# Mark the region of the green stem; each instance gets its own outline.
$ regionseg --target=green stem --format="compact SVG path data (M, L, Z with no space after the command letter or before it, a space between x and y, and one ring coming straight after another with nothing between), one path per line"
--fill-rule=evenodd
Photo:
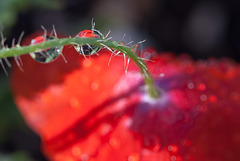
M157 98L159 94L159 92L154 84L154 82L149 72L145 63L135 54L130 47L125 46L118 42L101 39L93 38L60 38L62 39L57 39L49 40L38 44L26 46L15 45L17 46L10 48L4 48L0 50L0 59L3 58L19 56L33 52L40 51L45 49L52 48L58 46L73 45L71 44L88 45L86 44L111 48L111 49L119 51L125 54L137 64L140 69L141 73L143 73L145 82L148 88L149 95L153 98Z

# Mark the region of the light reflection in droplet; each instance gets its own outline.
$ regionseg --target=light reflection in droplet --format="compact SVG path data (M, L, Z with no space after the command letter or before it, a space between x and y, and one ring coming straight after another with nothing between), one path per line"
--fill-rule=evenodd
M206 85L202 83L200 84L199 84L198 88L200 91L204 91L206 89Z
M168 151L172 152L173 153L177 153L179 151L179 147L176 145L169 145L168 147Z
M92 82L91 85L91 89L93 90L97 90L99 88L99 84L96 82Z
M83 60L83 65L85 68L90 67L91 67L92 63L90 60L86 59Z
M64 161L74 161L74 159L70 157L67 157L62 160Z
M207 111L207 106L201 105L199 105L196 107L198 111L203 112Z
M158 76L163 77L165 76L165 73L159 73L161 74Z
M171 161L176 161L177 157L176 159L176 156L171 156L170 160L171 158Z
M129 156L128 159L128 161L136 161L135 157L133 156Z
M133 120L131 118L127 118L124 123L126 127L130 127L132 124Z
M101 128L101 132L100 130L101 135L105 135L109 133L111 131L112 127L111 125L106 123L107 124L103 124Z
M206 101L207 100L207 96L204 94L203 93L200 97L201 102L202 101Z
M93 69L94 72L97 73L101 71L101 67L97 65L95 65Z
M118 148L120 146L120 142L115 138L110 138L109 143L113 148Z
M30 53L30 56L35 60L38 62L43 63L47 63L51 62L55 60L59 57L60 54L61 56L62 48L61 46L58 46L54 48L50 48L45 50L41 50L36 52ZM57 39L56 37L50 36L39 36L37 37L31 41L31 45L39 44L40 43L50 40Z
M79 157L81 154L81 149L78 147L76 146L72 148L72 153L75 157Z
M74 109L78 109L79 108L79 104L80 104L78 100L79 99L73 98L72 97L69 101L70 106Z
M143 143L146 148L151 149L155 151L159 150L160 148L160 141L158 136L154 134L150 135L148 135L144 137Z
M191 141L187 139L183 141L183 145L186 146L190 146L191 145Z
M194 83L193 82L189 82L188 84L188 88L191 89L195 88L194 87Z
M89 155L85 154L82 154L81 159L81 161L88 161L89 159Z
M211 95L209 98L210 102L214 103L217 102L217 97L215 95Z

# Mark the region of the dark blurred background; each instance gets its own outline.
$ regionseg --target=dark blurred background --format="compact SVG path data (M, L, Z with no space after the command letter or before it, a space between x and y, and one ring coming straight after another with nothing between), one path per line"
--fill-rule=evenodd
M58 33L73 36L82 30L91 28L91 19L94 18L97 28L104 34L111 30L110 36L115 40L121 41L125 33L126 35L123 41L128 42L132 40L136 42L146 39L147 41L141 47L154 46L159 52L164 51L170 51L178 54L187 53L195 59L204 59L208 57L229 57L240 62L240 0L234 0L222 1L220 0L0 0L0 30L7 39L6 43L9 47L13 38L18 38L23 30L25 33L24 38L37 31L41 30L41 24L47 29L51 30L54 24ZM40 139L25 124L17 110L13 102L8 83L8 78L0 68L0 161L17 161L21 160L28 161L32 160L39 161L44 159L40 151ZM9 74L11 69L8 69Z

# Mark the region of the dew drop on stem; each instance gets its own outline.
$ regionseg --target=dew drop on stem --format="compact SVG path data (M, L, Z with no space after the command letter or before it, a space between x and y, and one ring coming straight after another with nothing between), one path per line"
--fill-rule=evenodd
M92 55L97 53L101 48L100 46L90 45L89 44L85 45L79 45L75 44L74 47L77 52L82 55ZM77 34L76 37L87 38L103 38L103 35L97 30L94 29L90 30L84 30Z
M53 61L57 59L60 54L61 56L62 48L61 46L57 46L57 47L47 49L31 53L30 54L31 57L38 62L43 63L48 63ZM52 36L39 36L37 37L31 41L31 45L33 45L41 43L45 41L52 40L56 38Z

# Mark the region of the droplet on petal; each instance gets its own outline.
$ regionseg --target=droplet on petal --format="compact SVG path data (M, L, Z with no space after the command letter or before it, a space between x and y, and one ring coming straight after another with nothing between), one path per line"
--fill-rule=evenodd
M109 143L111 146L112 147L116 149L120 147L120 143L118 139L114 138L110 138Z
M72 148L72 154L77 157L79 157L81 154L81 149L78 147L76 146Z
M200 97L201 102L202 101L206 101L207 100L207 96L204 94L203 93Z
M171 161L176 161L176 156L172 155L174 156L171 156Z
M57 47L47 49L31 53L30 54L31 57L38 62L43 63L48 63L53 61L57 59L57 57L61 54L62 50L62 47L61 46L57 46ZM32 39L31 44L32 45L38 44L43 42L49 40L55 39L55 37L51 36L39 36L34 39Z
M193 89L194 88L194 84L195 83L192 82L188 83L188 87L189 89Z
M98 52L101 48L100 46L90 45L76 45L75 43L74 47L76 51L80 54L85 55L92 55ZM79 33L76 37L87 38L103 38L103 35L97 30L94 29L90 30L84 30Z
M179 149L180 148L176 145L169 145L168 147L168 151L169 151L173 153L178 153Z
M210 102L214 103L217 102L217 97L215 95L211 95L209 98Z
M127 160L128 161L139 161L139 156L137 155L130 155Z
M87 161L91 158L88 157L90 156L86 154L82 154L81 159L81 161Z
M206 85L202 83L198 85L200 86L198 87L200 91L204 91L206 89Z

